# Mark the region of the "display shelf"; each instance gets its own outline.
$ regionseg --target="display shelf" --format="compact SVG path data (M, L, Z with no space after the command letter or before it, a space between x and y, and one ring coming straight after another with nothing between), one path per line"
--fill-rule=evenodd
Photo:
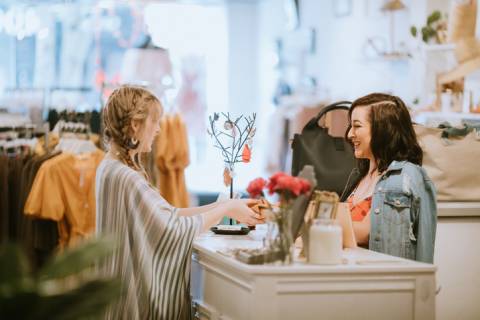
M413 117L414 121L421 124L432 126L436 126L443 122L449 122L452 126L459 125L466 122L480 123L480 113L446 112L439 112L429 111L427 112L421 112L417 114Z

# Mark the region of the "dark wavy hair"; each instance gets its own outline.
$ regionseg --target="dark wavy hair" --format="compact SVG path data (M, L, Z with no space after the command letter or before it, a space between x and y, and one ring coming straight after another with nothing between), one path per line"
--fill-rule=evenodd
M370 118L371 128L371 141L370 145L373 155L376 159L379 172L384 172L393 160L401 161L405 160L418 165L422 165L423 152L417 140L414 130L409 112L405 104L399 97L380 93L373 93L360 98L353 102L349 111L349 124L345 136L348 141L348 133L351 127L351 116L354 109L358 107L371 106ZM368 172L369 166L369 159L357 159L357 164L361 177L365 176Z

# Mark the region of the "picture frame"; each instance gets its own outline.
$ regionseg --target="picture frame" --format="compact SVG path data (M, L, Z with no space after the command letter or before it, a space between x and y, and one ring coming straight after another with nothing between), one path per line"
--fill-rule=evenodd
M308 262L309 234L309 230L312 224L314 219L330 219L335 220L337 213L337 209L339 201L339 197L336 192L323 191L315 190L313 193L309 202L305 209L304 221L301 234L303 246L300 256L306 258Z
M335 220L337 211L337 206L339 201L339 197L335 192L321 191L315 191L314 199L316 206L316 210L315 219L330 219Z

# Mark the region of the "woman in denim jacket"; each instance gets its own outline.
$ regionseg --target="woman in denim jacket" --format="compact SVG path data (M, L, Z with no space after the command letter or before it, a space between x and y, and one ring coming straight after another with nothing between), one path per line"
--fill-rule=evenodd
M367 245L370 250L414 260L433 263L435 235L437 219L436 196L434 185L421 166L423 153L417 141L409 113L403 101L399 97L378 93L374 93L358 99L352 103L349 113L350 126L345 134L353 146L358 168L359 176L347 201L351 211L355 234L360 245Z

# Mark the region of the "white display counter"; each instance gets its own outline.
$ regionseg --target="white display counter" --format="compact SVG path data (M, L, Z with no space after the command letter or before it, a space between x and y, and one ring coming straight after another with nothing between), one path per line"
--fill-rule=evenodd
M210 233L201 236L195 241L192 268L192 291L197 319L370 319L435 319L435 294L436 290L435 273L437 268L433 265L425 264L381 254L360 248L343 250L343 264L335 266L322 266L310 265L297 260L290 266L272 265L247 265L228 255L228 250L234 248L261 248L264 232L260 228L246 236L221 236Z
M437 284L440 289L437 299L437 320L459 319L466 320L480 320L480 251L478 247L480 243L480 202L439 202L438 207L438 218L434 262L438 268L437 275Z

